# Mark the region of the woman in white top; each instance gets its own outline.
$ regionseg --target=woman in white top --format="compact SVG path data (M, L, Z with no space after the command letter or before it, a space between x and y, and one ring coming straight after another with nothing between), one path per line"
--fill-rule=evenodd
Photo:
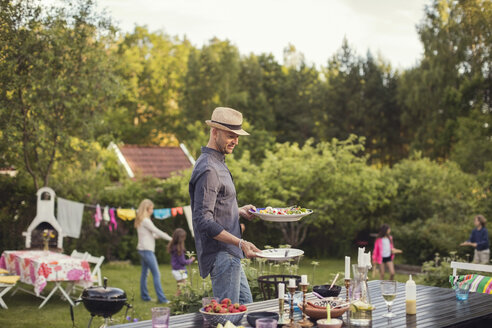
M150 218L153 212L154 206L152 201L148 199L144 199L140 204L137 211L135 223L135 228L137 228L138 238L138 242L137 249L141 258L142 269L140 283L141 298L145 301L150 301L151 299L148 292L147 285L147 277L149 268L153 276L154 287L159 303L169 303L163 291L160 280L160 274L156 257L155 256L155 239L161 238L171 242L172 238L166 233L158 229L152 222Z

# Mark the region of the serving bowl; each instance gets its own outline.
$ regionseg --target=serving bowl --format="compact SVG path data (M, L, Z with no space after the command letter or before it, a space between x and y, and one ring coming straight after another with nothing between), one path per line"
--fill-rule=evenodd
M317 285L313 287L313 291L319 294L324 297L336 297L340 294L341 288L341 286L335 285L334 284L330 290L330 284L327 284L323 285Z
M207 322L214 326L218 325L219 323L224 325L227 321L231 321L234 325L236 325L240 322L244 315L247 311L240 312L234 313L220 313L208 312L204 311L204 308L203 308L199 310L199 311Z
M331 321L329 321L326 319L319 319L321 320L317 320L317 324L318 328L339 328L342 326L343 322L342 320L338 319L331 319Z
M273 319L278 320L279 316L278 313L273 312L261 311L259 312L254 312L248 313L247 318L248 323L253 327L256 327L256 320L262 318L269 318Z
M326 318L327 314L326 309L327 304L330 304L331 308L330 314L332 318L336 318L342 316L349 308L349 304L346 303L344 299L336 297L328 297L323 299L311 302L306 302L306 307L304 310L302 302L298 303L299 308L307 315L311 318L316 320Z

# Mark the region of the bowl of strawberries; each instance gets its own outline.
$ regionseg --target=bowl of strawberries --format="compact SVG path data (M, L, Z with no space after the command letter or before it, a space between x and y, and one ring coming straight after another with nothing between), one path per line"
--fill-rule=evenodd
M247 307L245 305L241 305L237 303L232 303L229 298L225 298L219 302L215 300L213 300L202 308L199 311L207 322L213 325L224 324L229 321L234 324L238 324L241 320L247 311Z

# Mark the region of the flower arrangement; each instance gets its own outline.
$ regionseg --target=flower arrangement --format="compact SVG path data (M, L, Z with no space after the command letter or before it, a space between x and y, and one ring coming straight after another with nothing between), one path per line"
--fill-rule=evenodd
M44 229L43 234L43 243L44 247L42 248L46 251L49 250L49 243L50 239L56 238L53 230L49 229Z

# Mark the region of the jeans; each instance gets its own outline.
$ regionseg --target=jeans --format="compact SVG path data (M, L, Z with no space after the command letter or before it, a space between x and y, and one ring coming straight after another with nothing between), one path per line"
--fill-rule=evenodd
M169 303L163 291L160 280L160 274L157 261L154 252L145 250L139 250L138 252L141 258L142 269L140 283L140 291L142 300L147 301L151 300L147 287L147 279L148 271L150 268L153 278L154 287L159 303Z
M214 297L218 297L221 301L224 298L230 298L233 303L237 303L244 304L253 302L252 296L248 282L240 261L240 259L224 251L220 251L217 255L210 276L211 276L212 286Z

